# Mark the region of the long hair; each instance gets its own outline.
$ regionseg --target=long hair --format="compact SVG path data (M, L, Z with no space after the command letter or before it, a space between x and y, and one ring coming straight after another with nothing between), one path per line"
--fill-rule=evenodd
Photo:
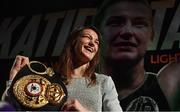
M71 74L74 68L74 64L76 59L74 58L76 57L74 53L75 49L75 44L76 46L77 41L79 41L80 37L79 35L83 32L83 30L87 29L91 29L96 32L98 36L99 42L101 41L101 35L99 31L93 26L82 26L74 29L69 35L66 41L62 52L59 59L59 73L60 73L62 78L63 78L65 83L68 84L70 82L72 78ZM89 63L89 65L88 67L85 71L85 78L89 81L89 85L92 85L96 84L95 70L99 62L100 48L100 42L99 44L99 48L97 52L93 58Z

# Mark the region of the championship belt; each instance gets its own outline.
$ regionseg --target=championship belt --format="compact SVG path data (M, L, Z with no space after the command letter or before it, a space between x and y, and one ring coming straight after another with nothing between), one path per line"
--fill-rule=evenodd
M12 83L10 88L11 92L21 107L20 107L23 111L23 109L28 110L60 110L62 106L67 99L67 90L59 75L60 74L55 73L52 69L47 67L42 63L38 61L31 61L30 63L21 69L15 77Z

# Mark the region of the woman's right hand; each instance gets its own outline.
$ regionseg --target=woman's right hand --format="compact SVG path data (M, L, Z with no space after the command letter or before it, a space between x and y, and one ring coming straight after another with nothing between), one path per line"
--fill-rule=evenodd
M23 67L27 64L29 63L29 58L24 56L18 55L17 55L14 62L12 67L10 71L10 75L9 80L13 80L16 75L21 69Z
M90 111L86 109L86 108L82 106L80 102L76 99L72 99L70 100L69 100L66 102L65 103L61 109L63 112L75 111L78 112L76 111L81 112L90 112Z

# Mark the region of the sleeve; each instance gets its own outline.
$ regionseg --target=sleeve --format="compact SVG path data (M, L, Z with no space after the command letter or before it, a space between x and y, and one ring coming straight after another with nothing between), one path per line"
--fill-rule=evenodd
M11 106L14 110L21 110L21 106L20 105L14 97L13 98L12 91L11 92L10 87L7 87L1 98L1 101L8 103L10 107Z
M103 94L104 92L103 97L103 111L113 111L122 112L122 107L121 109L120 103L118 99L118 95L113 81L111 77L109 75L108 78L107 77L103 84Z
M9 87L7 87L2 95L1 100L2 101L9 101L8 98L9 100L8 95L8 91Z
M12 101L11 97L8 96L9 88L10 87L7 87L3 94L1 98L1 103L3 103L5 104L0 106L0 111L15 111L15 109L13 105L12 106Z
M8 80L7 82L6 80L6 88L1 98L1 100L7 102L11 102L11 98L9 93L11 84L12 84L12 80Z

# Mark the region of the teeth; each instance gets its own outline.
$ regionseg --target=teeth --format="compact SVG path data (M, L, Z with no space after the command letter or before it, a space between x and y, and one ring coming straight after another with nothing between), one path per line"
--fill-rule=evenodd
M93 52L93 49L89 47L85 47L88 51Z
M92 52L92 49L88 48L89 51Z

